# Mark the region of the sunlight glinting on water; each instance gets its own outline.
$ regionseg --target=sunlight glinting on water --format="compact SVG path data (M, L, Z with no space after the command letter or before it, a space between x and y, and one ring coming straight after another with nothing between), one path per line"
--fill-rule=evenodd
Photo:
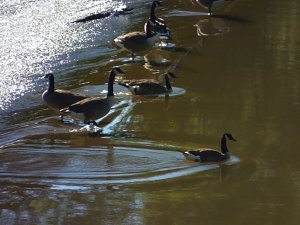
M71 22L79 18L84 17L93 13L102 12L106 10L110 10L124 6L121 2L97 0L99 1L73 1L69 0L65 1L42 1L29 1L25 2L13 1L5 1L0 4L1 8L0 23L0 66L1 68L0 77L2 81L0 84L0 109L5 109L10 106L10 102L26 93L34 90L38 79L34 79L34 75L41 74L54 70L57 67L71 61L69 54L76 50L88 47L93 45L94 36L101 34L101 23L99 22L92 26L88 24L76 24Z

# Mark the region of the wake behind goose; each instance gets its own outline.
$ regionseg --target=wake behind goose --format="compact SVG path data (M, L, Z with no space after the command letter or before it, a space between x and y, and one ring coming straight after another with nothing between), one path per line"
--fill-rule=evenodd
M0 159L0 181L5 182L40 185L48 185L55 188L72 187L80 188L83 184L86 187L93 185L125 184L151 182L176 178L207 170L219 168L219 164L200 165L196 163L187 162L181 154L175 151L158 150L142 148L126 147L75 148L70 149L66 148L55 149L49 148L40 149L26 148L19 148L15 146L10 147L1 153L5 155L5 162L2 162L3 158ZM232 156L230 160L225 163L228 165L239 163L238 157Z

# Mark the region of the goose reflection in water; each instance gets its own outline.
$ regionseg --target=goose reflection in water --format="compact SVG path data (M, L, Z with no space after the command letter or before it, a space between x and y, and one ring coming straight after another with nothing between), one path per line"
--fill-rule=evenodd
M230 28L229 27L222 18L218 17L208 17L210 18L201 19L194 25L196 28L198 37L199 36L213 36L222 35L230 32Z
M203 7L208 9L208 15L212 15L212 10L219 9L217 8L222 8L229 3L233 1L234 0L192 0L190 1L194 4L196 3Z

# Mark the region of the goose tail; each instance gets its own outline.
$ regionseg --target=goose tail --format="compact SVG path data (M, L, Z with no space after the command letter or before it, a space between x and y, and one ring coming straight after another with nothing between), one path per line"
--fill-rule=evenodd
M187 160L189 160L197 162L201 162L202 160L200 156L197 156L193 154L188 151L184 152L182 152L182 153Z
M122 37L123 36L120 36L114 39L114 43L118 46L122 48L124 47L123 41L124 41Z

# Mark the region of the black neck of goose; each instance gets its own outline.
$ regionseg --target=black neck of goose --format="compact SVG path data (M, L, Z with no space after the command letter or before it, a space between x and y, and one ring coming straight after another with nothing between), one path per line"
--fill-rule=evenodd
M115 73L112 71L111 71L109 76L108 83L108 90L107 97L113 97L114 95L113 90L113 86L115 79Z
M221 151L223 154L227 154L229 152L227 147L226 138L224 134L221 140Z
M167 75L165 75L165 81L166 89L169 91L173 90L172 89L170 82L169 76Z
M54 78L55 77L51 76L48 78L49 80L48 92L54 92L55 88L54 83Z
M155 4L152 4L150 12L150 18L149 19L153 22L155 22L156 18L157 18L155 14L155 10L156 6Z

